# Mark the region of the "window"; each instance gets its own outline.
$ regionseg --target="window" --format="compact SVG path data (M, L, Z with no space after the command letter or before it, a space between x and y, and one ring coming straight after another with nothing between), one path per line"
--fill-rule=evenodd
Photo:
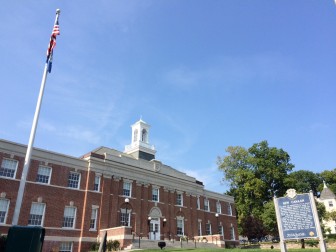
M159 202L159 188L152 188L152 200L158 202Z
M130 212L127 212L127 214L125 209L122 209L122 211L120 217L121 217L120 219L121 225L126 226L130 226Z
M206 211L210 211L209 208L209 200L208 199L204 199L204 210Z
M74 188L78 189L79 188L80 178L80 174L76 172L70 172L68 180L68 187L70 188Z
M216 209L217 213L221 213L221 205L219 201L217 201L216 205Z
M64 214L63 223L63 227L68 228L74 228L75 224L76 208L74 207L65 207Z
M7 215L9 206L9 200L5 199L0 199L0 223L5 224L6 222Z
M183 197L182 193L178 193L177 196L176 201L176 205L183 206Z
M141 141L148 143L146 142L148 142L147 137L147 133L146 129L143 129L142 132Z
M202 236L202 222L201 221L197 222L199 223L198 228L198 236Z
M138 131L136 128L134 131L134 135L133 142L136 142L138 138Z
M126 196L131 197L131 184L130 182L126 182L126 180L123 184L123 196Z
M235 240L235 235L234 228L232 225L230 228L230 238L231 240Z
M197 196L197 209L200 209L200 198L201 197Z
M92 209L90 223L90 230L96 230L97 228L96 226L97 222L97 218L98 208L93 206Z
M232 215L232 209L231 204L228 204L228 215Z
M60 252L72 252L72 242L63 242L60 244L59 251Z
M184 221L183 217L177 217L177 235L179 236L183 236L184 234Z
M221 225L219 225L218 228L218 232L221 236L222 235L224 234L223 230L223 226Z
M332 201L328 201L329 207L333 207L333 202Z
M43 226L43 220L45 209L45 204L41 203L32 203L30 211L30 217L29 215L28 225L41 226Z
M4 177L15 178L16 170L17 170L18 162L17 160L7 159L3 159L0 169L0 176Z
M49 184L50 182L51 173L51 169L50 167L40 166L39 165L37 177L36 180L36 182Z
M98 191L99 193L100 189L100 184L101 176L97 176L96 174L94 184L94 191Z
M205 229L206 235L211 235L212 234L211 231L211 224L210 223L206 223L206 231Z

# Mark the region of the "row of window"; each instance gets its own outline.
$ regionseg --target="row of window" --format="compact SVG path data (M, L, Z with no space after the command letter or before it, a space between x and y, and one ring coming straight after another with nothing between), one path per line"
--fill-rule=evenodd
M0 169L0 176L4 177L15 178L16 171L18 166L18 161L11 159L3 159ZM50 181L52 172L52 168L50 167L40 165L37 173L36 182L41 183L50 184ZM68 187L70 188L79 189L80 185L81 174L77 172L70 172L68 178ZM122 194L127 197L131 197L132 187L132 183L128 181L124 181L123 186L123 190ZM152 201L159 202L159 187L152 187ZM94 181L94 191L100 191L100 186L101 176L96 175ZM177 193L176 201L176 205L183 206L183 193ZM208 199L204 199L204 210L210 212L210 205ZM219 200L216 204L216 213L222 213L222 209ZM229 203L227 210L228 215L232 215L232 209ZM197 197L197 209L201 209L200 201L200 197Z
M37 226L43 226L44 216L45 216L46 204L44 203L39 203L33 202L31 206L30 213L28 221L28 225ZM62 228L75 228L76 214L77 208L73 206L65 206L62 224ZM5 224L9 207L9 199L0 199L0 224ZM92 209L90 221L90 230L96 230L98 207L96 206L92 206Z
M18 161L17 160L9 159L3 159L1 164L0 171L0 177L15 178L16 173L18 165ZM47 166L44 166L40 165L38 169L37 175L36 178L36 182L46 184L50 184L50 181L52 173L52 168ZM80 177L81 179L80 173L76 172L70 172L68 178L68 187L71 188L79 189L80 183ZM95 176L94 185L94 191L99 191L101 177L99 176Z
M152 201L159 202L159 188L152 188ZM183 206L183 194L181 193L177 193L176 201L176 205L181 206ZM209 212L210 210L210 206L209 201L208 199L204 199L204 210ZM222 213L221 203L218 200L216 203L216 213ZM227 211L228 215L232 215L232 209L231 204L228 204L227 207ZM197 197L197 209L201 209L200 201L200 197ZM128 196L127 194L126 196ZM124 184L125 186L125 183Z
M130 217L131 213L130 212L126 212L125 209L121 209L121 213L120 218L121 225L127 226L131 226L130 223ZM218 229L214 231L214 234L212 231L211 227L211 223L206 223L205 228L205 235L219 234L222 235L224 234L223 226L222 225L218 225ZM183 236L184 234L184 218L180 216L177 216L176 221L177 235L179 236ZM149 231L152 232L157 232L159 231L159 227L158 223L153 223L155 224L151 225ZM230 228L230 239L233 240L235 239L234 227L232 225ZM201 222L199 222L198 233L199 236L202 236L202 227Z
M205 235L210 235L215 234L224 235L224 230L222 225L218 225L216 230L213 233L211 223L206 223L205 226ZM177 235L181 235L180 236L184 235L184 219L182 218L177 218ZM234 228L232 225L230 228L230 238L231 240L235 240L235 235ZM198 235L201 236L203 235L202 230L202 224L203 223L199 222L198 231Z

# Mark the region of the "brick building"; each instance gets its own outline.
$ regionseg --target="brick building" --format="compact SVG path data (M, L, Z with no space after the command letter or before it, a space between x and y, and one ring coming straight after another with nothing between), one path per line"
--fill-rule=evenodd
M126 146L124 152L104 147L100 147L78 158L41 149L34 148L27 178L19 220L19 226L34 225L43 226L46 230L43 251L88 251L92 243L102 239L103 234L107 231L108 240L119 240L122 248L130 248L134 239L164 240L171 239L178 240L182 238L216 240L223 246L229 243L238 243L238 236L234 200L231 196L217 193L206 190L202 182L155 159L156 149L149 144L149 125L140 119L132 127L132 137L131 144ZM8 229L11 225L27 146L5 140L0 140L0 234L7 234Z

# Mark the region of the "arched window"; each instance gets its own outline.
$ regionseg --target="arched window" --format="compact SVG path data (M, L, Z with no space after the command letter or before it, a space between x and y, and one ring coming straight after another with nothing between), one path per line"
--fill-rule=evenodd
M145 129L142 130L141 141L146 142L147 142L147 130Z
M138 137L138 131L136 128L134 131L133 142L136 142Z

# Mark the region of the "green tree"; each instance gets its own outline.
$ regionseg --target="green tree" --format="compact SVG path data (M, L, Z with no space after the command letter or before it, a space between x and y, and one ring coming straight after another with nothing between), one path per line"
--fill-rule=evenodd
M308 193L312 190L314 195L316 196L318 194L320 186L323 185L323 180L319 174L309 171L304 170L301 170L290 173L285 180L286 189L287 188L294 188L297 192L298 193Z
M321 178L325 181L328 186L329 189L332 190L336 195L336 167L335 169L330 171L328 170L326 170L320 173ZM319 190L320 191L322 191L323 187L323 185L320 185Z
M267 233L273 236L277 236L279 235L278 231L278 227L275 210L274 202L273 200L264 204L264 210L262 214L261 215L261 219L263 223L265 229Z
M285 185L285 179L294 166L290 162L290 157L284 150L273 147L269 147L267 141L263 141L254 145L248 149L238 146L231 146L226 149L227 155L223 157L218 157L218 168L224 172L224 180L230 184L230 195L234 196L238 215L238 222L240 231L244 233L250 231L244 229L249 228L243 223L252 215L260 221L260 217L264 210L262 205L272 200L273 196L283 196L287 189Z

